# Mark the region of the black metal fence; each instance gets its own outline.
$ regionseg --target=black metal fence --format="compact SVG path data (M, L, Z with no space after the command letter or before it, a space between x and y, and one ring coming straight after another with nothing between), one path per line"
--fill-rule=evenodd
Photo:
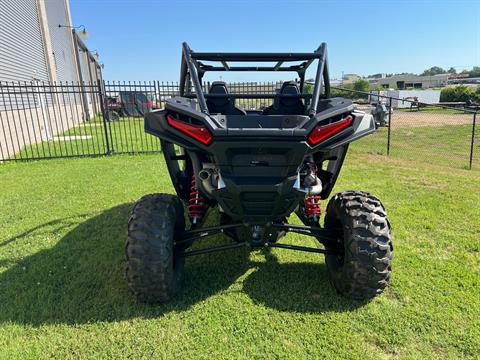
M163 107L166 99L179 94L178 83L154 81L146 82L114 82L92 83L0 82L0 161L30 160L52 158L160 152L160 144L158 139L145 133L143 129L143 115L154 109ZM346 89L334 88L335 95L352 98L359 110L373 113L377 118L379 127L376 133L353 144L353 148L364 153L386 155L403 160L422 161L461 168L472 168L479 153L479 137L476 112L468 109L456 109L435 105L423 104L418 101L359 92ZM280 88L282 82L245 83L228 83L229 91L234 94L250 93L273 94ZM272 103L272 99L240 99L236 99L236 105L246 110L264 109ZM383 107L385 121L380 121ZM204 87L207 92L211 84L205 83Z
M92 155L99 155L104 153L106 137L101 118L101 92L98 84L74 83L18 82L0 82L0 156L2 161L13 160L25 160L64 157Z

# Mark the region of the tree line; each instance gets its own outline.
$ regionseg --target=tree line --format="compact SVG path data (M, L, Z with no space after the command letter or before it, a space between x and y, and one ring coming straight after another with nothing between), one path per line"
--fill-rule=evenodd
M438 66L434 66L425 70L420 74L410 73L406 72L402 73L393 73L385 74L386 77L390 77L396 75L411 75L428 76L432 76L440 74L447 74L445 73L453 74L457 74L457 70L453 67L448 68L450 69L445 69ZM463 74L469 77L480 77L480 66L475 66L470 70L463 70L458 74ZM368 78L381 78L384 74L378 73L366 76Z

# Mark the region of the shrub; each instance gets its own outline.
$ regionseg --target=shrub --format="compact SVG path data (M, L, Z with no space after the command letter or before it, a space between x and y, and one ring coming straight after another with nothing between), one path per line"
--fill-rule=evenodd
M471 88L464 85L460 85L452 87L448 87L441 90L440 101L443 102L465 102L469 100L474 100L475 96L478 92L478 88L476 93L474 93Z
M353 99L357 97L358 97L358 95L347 90L344 90L333 88L331 90L331 97L340 97ZM342 89L353 89L353 85L351 84L346 84L340 87L342 87Z
M477 101L475 102L480 103L480 86L477 86L476 90L474 94L474 101Z
M313 94L313 90L314 88L313 84L307 83L305 83L304 86L303 92L309 94Z

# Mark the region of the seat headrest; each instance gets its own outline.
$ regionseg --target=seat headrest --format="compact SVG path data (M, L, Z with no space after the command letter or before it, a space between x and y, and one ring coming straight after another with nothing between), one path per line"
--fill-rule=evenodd
M280 94L291 95L296 95L300 94L299 88L295 82L290 81L288 82L284 82L280 90ZM287 106L294 106L298 104L299 100L298 98L281 98L280 101L282 105Z
M228 91L226 85L226 83L222 81L216 81L211 84L209 91L210 94L221 94L228 95ZM224 106L228 104L230 100L227 97L223 98L212 98L208 100L216 106Z

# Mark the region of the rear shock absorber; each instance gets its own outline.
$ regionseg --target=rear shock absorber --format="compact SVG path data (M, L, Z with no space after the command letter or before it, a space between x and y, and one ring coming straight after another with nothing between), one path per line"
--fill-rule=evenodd
M317 195L308 195L304 201L304 211L307 218L311 220L318 221L321 214L321 208L320 203L321 197ZM308 170L306 175L304 178L304 183L307 187L311 187L318 183L319 179L317 177L317 167L315 163L311 160L306 163Z
M195 175L193 175L191 180L191 184L189 196L188 209L189 216L193 224L199 223L197 222L202 219L204 215L206 210L205 199L201 197L200 193L197 187Z
M319 196L312 195L305 198L304 203L305 214L309 219L317 221L319 219L321 212L320 200L320 196Z

